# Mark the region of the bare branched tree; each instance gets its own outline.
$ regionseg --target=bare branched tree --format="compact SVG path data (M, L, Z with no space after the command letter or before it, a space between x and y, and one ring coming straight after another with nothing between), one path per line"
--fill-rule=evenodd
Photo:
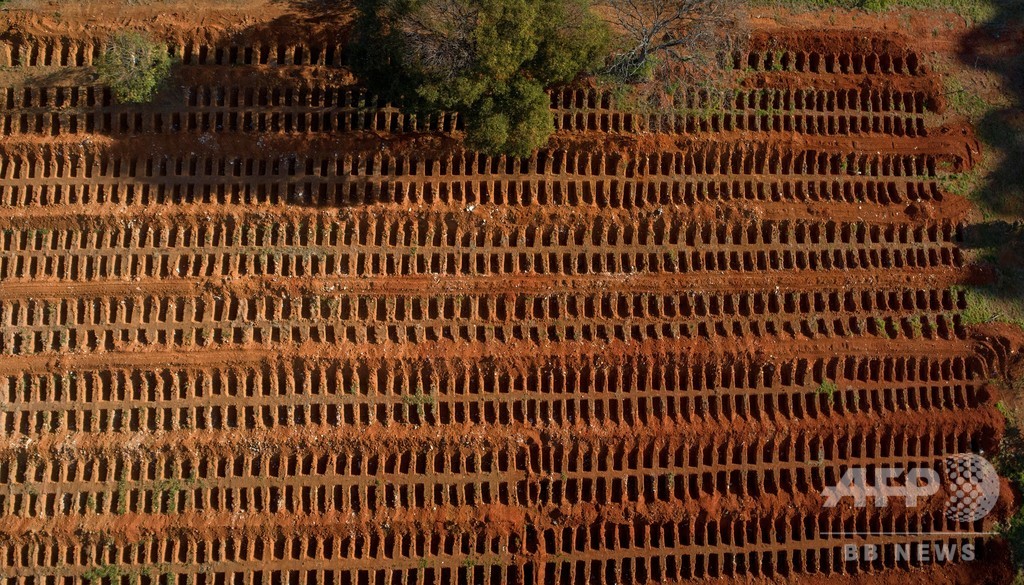
M602 0L607 8L607 21L622 37L622 49L612 57L608 73L622 80L633 81L641 79L650 68L652 58L675 62L676 65L687 63L703 68L729 45L739 20L742 7L741 0Z
M472 0L427 0L417 9L404 14L397 24L411 56L419 61L422 68L442 78L453 78L471 66L474 53L472 39L479 15L479 9Z

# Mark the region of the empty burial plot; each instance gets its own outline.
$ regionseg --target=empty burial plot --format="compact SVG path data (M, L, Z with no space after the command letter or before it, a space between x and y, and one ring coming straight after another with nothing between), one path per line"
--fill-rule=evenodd
M598 368L579 358L544 364L527 360L515 366L490 357L476 365L439 359L368 362L332 361L261 367L166 370L84 369L75 375L28 372L4 377L6 399L26 406L3 416L5 432L31 435L59 429L92 432L198 429L260 429L296 425L371 425L415 421L420 424L526 424L533 420L565 424L575 420L631 424L662 419L684 422L719 417L761 420L774 415L797 419L855 412L894 412L980 408L985 400L983 373L997 371L996 365L945 343L930 349L930 356L795 358L773 364L738 356L730 362L710 357L684 361L670 353L674 366L661 365L653 356L630 358L620 364ZM824 380L838 380L842 387L830 398L816 391Z
M407 132L448 132L465 129L456 114L408 114L379 102L358 88L325 86L296 89L278 89L226 86L195 86L187 89L184 107L178 111L115 105L110 90L101 86L76 87L0 88L0 100L7 110L0 118L2 135L51 135L99 133L115 135L190 132L245 132L304 133L360 131ZM560 130L631 132L640 129L678 133L746 131L751 132L787 131L812 135L871 135L915 136L924 133L924 93L877 90L834 92L757 91L739 91L725 103L710 105L697 94L674 105L680 112L639 116L603 108L573 112L574 108L559 108L557 104L572 101L554 96L556 128ZM590 93L585 95L587 103L608 102L609 96Z
M163 538L127 547L81 544L26 548L0 544L0 553L10 560L14 579L32 579L26 573L43 569L82 580L82 572L55 569L69 560L114 567L143 577L157 566L171 574L196 581L259 582L278 577L300 583L483 582L659 582L665 579L715 578L739 573L760 576L841 573L845 565L839 553L831 550L826 542L813 538L812 533L844 529L852 531L873 525L866 516L847 518L823 514L809 514L787 518L760 518L747 520L639 521L628 524L608 522L590 527L569 526L544 529L529 528L509 534L488 534L483 527L457 533L418 530L398 524L387 535L303 536L270 538L262 536L201 537L190 541ZM898 515L876 526L889 530L947 529L944 517L939 514ZM893 556L887 556L876 561L875 570L901 565ZM387 568L379 568L375 558L388 558ZM907 538L896 542L917 543L917 539ZM574 556L575 560L543 560ZM434 559L424 567L421 558Z
M202 297L79 299L75 301L0 301L0 321L6 328L0 343L0 355L46 354L65 351L114 351L128 344L164 349L219 346L275 346L281 343L392 344L455 341L501 344L519 341L643 342L648 339L738 337L753 338L801 335L809 338L874 334L890 340L900 337L957 338L964 333L957 316L949 316L965 302L947 290L900 294L875 291L814 293L680 294L648 294L624 293L540 295L397 295L393 296L357 295L279 299L272 296L242 299L230 295Z
M401 141L458 136L458 116L405 113L352 86L309 77L290 86L252 81L268 71L342 70L341 44L280 38L168 44L181 61L182 92L161 105L119 106L105 87L44 80L0 89L0 517L0 562L4 583L279 584L637 584L720 577L793 580L888 572L897 578L920 567L884 551L876 560L846 561L834 533L868 533L865 543L964 541L931 533L991 529L996 516L968 527L948 520L937 506L824 509L820 493L852 464L940 467L947 454L994 451L1003 432L989 381L1005 372L1011 341L976 335L964 322L963 200L942 191L942 174L973 165L975 142L965 128L937 126L942 87L913 47L862 33L832 36L803 32L756 38L731 61L740 78L721 98L686 89L664 113L620 112L610 94L588 89L553 90L550 110L558 132L552 146L522 159L401 145ZM45 70L88 71L103 45L98 40L23 35L0 40L0 64L32 79Z
M709 104L708 94L692 90L679 97L669 114L640 115L614 111L610 94L593 91L559 92L552 96L557 129L632 133L639 130L696 133L727 131L768 132L779 131L824 135L869 135L924 136L923 111L937 100L935 88L917 83L923 74L916 52L881 45L856 51L833 53L803 50L759 51L733 54L733 67L749 74L789 74L820 78L895 77L878 88L854 85L846 91L774 89L739 90L718 104ZM3 135L51 135L87 133L122 134L176 132L338 132L366 130L389 132L448 132L461 129L461 121L455 115L419 116L388 108L359 88L342 86L278 87L192 86L185 89L184 109L174 110L115 106L108 89L101 86L0 87L0 102L5 106L0 125ZM168 48L187 67L223 67L229 72L238 67L288 66L334 67L343 61L338 45L311 46L262 43L252 46L214 47L190 44ZM10 39L0 47L0 63L19 69L89 66L104 48L96 41L70 42L63 38ZM700 110L698 115L679 113L686 110Z
M413 221L400 215L394 219L362 213L343 221L315 217L286 223L258 219L225 226L188 225L196 220L150 225L130 219L127 225L104 229L8 228L0 236L0 246L6 253L0 264L0 277L13 280L45 278L78 281L131 277L170 279L193 276L264 275L332 277L342 276L477 275L503 274L570 275L625 273L679 274L728 270L746 273L786 270L840 270L962 267L963 258L955 243L956 226L950 222L908 225L797 221L721 223L660 215L642 221L554 216L527 226L490 226L452 214L431 214Z
M107 156L76 149L44 150L42 155L11 154L0 161L0 197L5 204L30 210L42 205L78 206L175 205L210 203L243 205L286 204L326 207L377 204L445 206L463 204L495 204L518 207L555 205L603 209L640 209L668 205L825 202L829 203L903 205L918 201L941 202L944 196L937 184L936 168L946 159L932 154L913 155L867 154L803 150L791 151L760 144L711 145L681 153L639 153L633 156L591 154L561 150L543 151L524 161L470 154L440 158L373 154L324 157L183 157Z

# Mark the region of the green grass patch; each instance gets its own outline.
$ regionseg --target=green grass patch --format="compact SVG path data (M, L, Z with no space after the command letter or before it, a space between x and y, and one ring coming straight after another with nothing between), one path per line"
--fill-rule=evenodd
M824 380L819 386L816 391L816 393L826 396L829 402L833 401L836 392L838 388L835 382L830 380Z
M997 282L996 284L985 286L974 286L968 287L958 286L953 288L964 293L967 306L961 313L963 323L968 326L996 322L1010 323L1024 328L1024 307L1020 298L1007 297L1002 289L1001 283Z
M975 262L991 270L992 279L988 284L954 287L965 292L967 307L963 313L965 324L971 325L996 321L1010 323L1024 327L1024 260L1019 257L1019 250L1024 249L1024 224L999 221L991 221L965 227L963 246L969 262Z
M990 305L990 299L977 290L970 288L966 288L961 291L964 293L967 306L962 312L962 318L965 325L977 325L992 322L998 320L999 313Z
M975 22L981 22L989 20L998 13L998 4L991 0L750 0L750 6L755 7L783 7L809 10L834 8L847 9L858 9L875 12L898 8L947 10L957 13Z
M965 87L958 78L950 75L944 75L943 78L946 98L949 106L957 113L967 117L973 122L977 122L994 109L993 105L989 103L976 93Z
M402 396L402 402L407 405L433 405L435 402L435 398L428 394L423 394L417 391L416 393Z

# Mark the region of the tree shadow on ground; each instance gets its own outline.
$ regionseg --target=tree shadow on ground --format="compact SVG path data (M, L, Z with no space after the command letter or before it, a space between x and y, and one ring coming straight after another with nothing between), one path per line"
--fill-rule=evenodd
M959 57L966 70L984 71L998 76L1002 91L1009 101L996 107L981 102L986 111L975 124L978 135L986 150L986 158L994 162L977 170L983 174L975 186L974 199L985 214L999 219L966 226L961 248L972 253L970 259L979 262L979 273L985 276L985 282L972 286L972 295L981 310L999 319L1024 323L1024 3L1020 0L990 0L996 9L994 16L965 35L959 50Z
M986 297L1007 302L1006 312L1010 318L1024 318L1016 308L1024 298L1024 254L1019 253L1024 249L1024 221L1010 222L999 220L968 225L964 228L961 249L976 251L982 263L989 266L987 281L979 290Z
M190 64L178 64L154 101L146 104L114 104L106 109L115 123L124 117L162 115L162 131L146 132L97 131L103 153L124 160L153 161L154 168L195 167L194 172L227 172L222 165L238 168L230 187L249 193L259 189L274 189L273 200L297 207L363 207L381 202L386 181L379 177L331 171L321 176L334 159L342 159L344 165L362 164L381 153L455 152L457 144L453 138L421 132L388 132L375 130L375 122L381 114L370 101L334 118L331 113L332 106L308 107L308 116L304 122L278 105L289 95L297 103L310 101L327 88L338 91L356 90L355 80L344 66L337 51L330 60L322 53L317 66L310 66L311 47L345 47L345 18L351 18L351 4L334 0L279 0L289 10L285 15L207 42L205 57L207 64L234 54L252 62L222 66L197 65L194 52ZM174 185L181 178L161 172L133 177L133 182L161 188ZM307 47L301 64L276 48L301 43ZM59 80L44 79L38 83L45 85ZM270 176L279 179L270 188Z
M1024 217L1024 3L1020 0L991 0L996 7L996 15L966 35L959 50L959 57L966 67L993 72L1000 76L1005 87L1011 94L1012 101L1007 107L992 109L977 124L978 137L1001 161L978 186L976 199L989 213Z
M300 14L309 19L317 21L330 20L339 24L350 21L355 14L355 9L352 1L346 0L275 0L275 1L289 6L295 13Z
M1000 220L973 224L965 227L962 247L968 249L979 249L990 248L1005 242L1013 242L1017 243L1024 242L1024 223L1020 222L1011 223L1007 221Z

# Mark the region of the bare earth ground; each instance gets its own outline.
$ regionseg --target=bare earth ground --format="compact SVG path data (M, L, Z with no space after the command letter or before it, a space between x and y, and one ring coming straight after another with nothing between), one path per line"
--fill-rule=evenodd
M523 161L463 153L457 116L416 117L380 106L352 87L335 25L348 17L299 3L59 3L25 11L11 4L0 41L0 571L7 583L84 583L106 578L128 583L645 583L722 578L738 582L1004 583L1012 574L1004 547L984 537L878 535L896 532L987 531L1008 514L1015 496L1005 481L997 512L969 527L945 518L942 492L917 508L824 508L820 491L850 465L939 465L948 453L995 451L1003 432L1001 380L1018 370L1024 335L1007 324L970 325L962 284L986 278L963 245L966 229L986 216L948 188L947 176L991 164L968 121L952 112L941 69L1004 96L998 75L969 72L957 56L971 28L947 15L934 15L942 30L899 15L754 13L752 42L733 62L740 78L735 99L712 105L695 92L676 111L654 116L616 111L609 96L586 86L553 93L551 110L560 130L548 148ZM95 82L91 64L110 30L143 28L163 37L182 60L171 85L152 106L124 107ZM979 560L941 564L843 560L842 543L977 543Z

